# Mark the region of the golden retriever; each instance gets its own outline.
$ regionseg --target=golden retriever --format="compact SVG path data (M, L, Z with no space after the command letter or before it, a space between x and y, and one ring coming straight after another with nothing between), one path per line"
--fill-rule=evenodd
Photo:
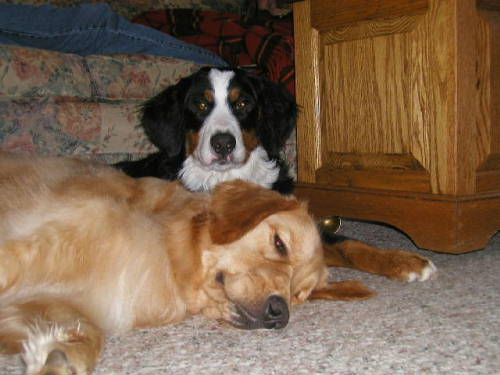
M332 247L325 258L315 222L308 213L306 204L240 180L220 184L212 193L191 193L177 183L151 178L133 179L112 168L100 164L60 158L34 159L0 153L0 348L7 353L21 352L26 365L26 373L48 375L91 374L98 360L106 334L126 331L138 327L161 325L179 321L192 314L202 313L244 329L283 328L289 321L289 307L311 298L355 300L369 297L374 294L358 282L329 283L327 265L350 266L404 280L426 279L436 268L425 258L403 251L382 251L355 241L341 249Z

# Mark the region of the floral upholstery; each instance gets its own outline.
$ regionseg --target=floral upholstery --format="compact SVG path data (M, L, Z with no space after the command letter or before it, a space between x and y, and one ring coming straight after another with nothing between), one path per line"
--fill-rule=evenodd
M165 87L192 73L201 67L197 64L180 60L154 56L132 55L82 56L19 47L3 46L0 51L0 149L32 154L53 155L76 155L96 157L110 162L128 156L139 157L155 149L148 141L138 125L138 110L141 103Z
M137 158L155 150L154 146L148 141L138 123L138 112L140 104L161 90L200 68L197 64L177 59L154 56L136 55L99 55L82 57L77 55L20 47L1 45L0 50L0 149L23 153L45 155L68 155L101 159L105 161L112 162L126 158ZM187 6L210 7L216 3L224 9L232 1L186 0L115 0L107 2L115 12L129 18L146 10L168 6ZM39 5L50 3L59 6L74 6L86 2L99 2L90 0L33 0L28 3ZM26 0L10 0L9 2L26 4Z
M140 104L167 86L176 83L179 79L196 71L201 66L194 63L172 58L140 55L97 55L84 57L71 54L20 47L0 45L0 149L35 155L68 155L87 158L93 158L111 162L126 159L137 159L155 150L154 146L147 140L140 126L138 117ZM163 7L198 7L202 9L215 9L221 11L238 12L241 1L225 0L114 0L106 1L116 12L129 18L143 11ZM31 4L49 4L67 6L93 1L85 0L30 0ZM293 137L286 148L285 158L295 166L295 142ZM26 3L26 0L9 0L14 3Z

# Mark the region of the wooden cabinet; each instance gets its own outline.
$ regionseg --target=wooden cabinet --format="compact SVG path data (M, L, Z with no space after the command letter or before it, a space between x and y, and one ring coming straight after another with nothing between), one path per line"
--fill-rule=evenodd
M297 82L297 100L302 109L297 131L298 173L298 195L309 200L315 215L334 215L385 222L404 231L421 247L438 251L460 253L483 248L500 226L500 0L308 0L294 4Z

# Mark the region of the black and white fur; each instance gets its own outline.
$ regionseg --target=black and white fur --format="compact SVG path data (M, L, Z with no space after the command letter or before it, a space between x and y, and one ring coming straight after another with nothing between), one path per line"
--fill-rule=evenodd
M170 180L180 179L187 188L194 191L210 190L218 183L238 178L247 180L284 193L290 193L294 186L285 163L280 156L280 152L295 126L298 111L293 96L283 87L263 77L255 76L237 69L207 67L171 86L145 103L142 109L142 125L151 141L160 151L139 161L118 163L117 167L134 177L152 176Z

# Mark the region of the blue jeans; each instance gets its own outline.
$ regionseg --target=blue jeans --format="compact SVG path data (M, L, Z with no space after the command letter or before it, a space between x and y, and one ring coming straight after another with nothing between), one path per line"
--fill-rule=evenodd
M148 27L132 23L112 12L107 4L86 4L79 7L67 8L58 8L51 5L37 6L0 3L0 43L38 48L82 55L123 53L156 55L177 58L192 61L200 64L226 66L226 62L212 52L179 40L169 35Z

